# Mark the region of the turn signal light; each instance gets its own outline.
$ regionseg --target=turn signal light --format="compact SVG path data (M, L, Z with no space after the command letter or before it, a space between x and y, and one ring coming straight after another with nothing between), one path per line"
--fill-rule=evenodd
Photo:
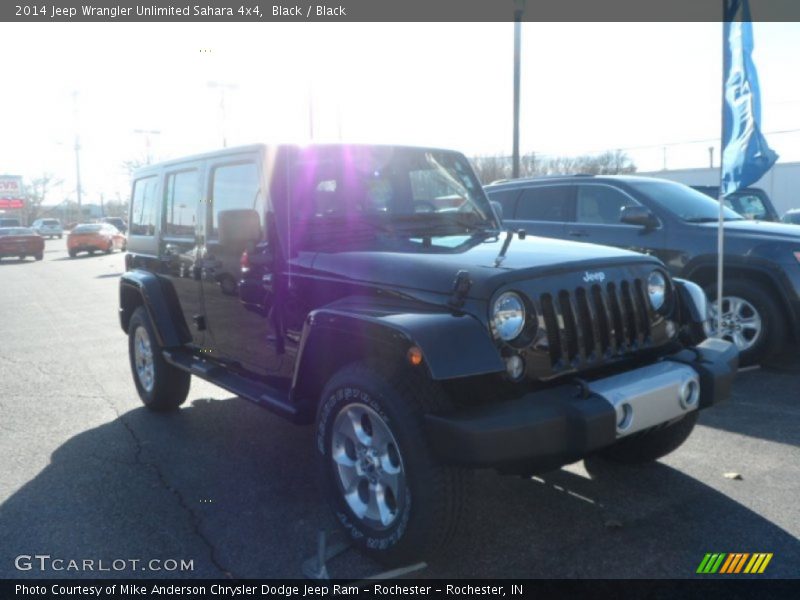
M418 366L422 364L423 360L423 355L422 351L419 347L415 346L411 346L407 352L407 358L409 362L412 366Z

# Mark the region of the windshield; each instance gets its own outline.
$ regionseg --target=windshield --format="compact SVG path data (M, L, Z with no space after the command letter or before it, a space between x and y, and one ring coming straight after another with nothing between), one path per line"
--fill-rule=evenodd
M72 233L78 233L76 234L85 233L92 233L99 232L103 226L101 225L89 224L87 225L82 225L75 227Z
M43 225L53 226L57 226L61 224L57 220L53 219L44 219L42 222Z
M29 235L33 235L32 229L24 228L0 228L0 236L12 236Z
M419 236L445 236L481 232L498 228L493 212L480 185L467 161L460 154L434 150L384 147L322 147L302 151L294 164L289 183L289 218L295 243L303 247L331 237L345 239L384 236L407 239Z
M676 216L680 219L689 222L708 222L717 221L719 217L719 203L701 192L679 183L668 181L645 180L637 181L629 180L625 182L638 191L646 195L663 208ZM728 208L724 208L724 220L742 220L741 216Z

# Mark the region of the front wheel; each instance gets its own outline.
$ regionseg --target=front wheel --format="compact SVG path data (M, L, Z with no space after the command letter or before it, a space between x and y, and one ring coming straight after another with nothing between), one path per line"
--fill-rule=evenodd
M128 328L129 338L129 355L131 368L135 384L140 397L146 407L156 411L164 411L175 410L185 401L189 391L191 376L188 372L181 370L166 362L157 343L153 326L145 308L141 306L136 309L131 317Z
M43 260L43 253L40 253L35 255L35 259L36 261L40 261Z
M722 304L722 338L735 344L740 353L740 365L745 366L756 364L780 351L783 346L787 327L780 310L772 296L757 284L732 279L724 281L724 290ZM706 330L708 337L715 337L717 333L717 318L718 306L716 300L717 292L715 284L705 288L709 300L708 307L709 312Z
M597 456L613 462L625 464L640 464L652 462L672 452L682 445L692 433L698 418L698 412L695 410L674 423L631 435L597 452Z
M354 363L336 372L324 389L317 416L317 446L322 479L329 504L354 545L385 564L398 565L433 556L437 550L444 549L458 529L469 498L468 487L470 472L439 463L429 448L423 432L423 417L428 412L446 410L449 404L442 391L419 372L386 375L362 363Z

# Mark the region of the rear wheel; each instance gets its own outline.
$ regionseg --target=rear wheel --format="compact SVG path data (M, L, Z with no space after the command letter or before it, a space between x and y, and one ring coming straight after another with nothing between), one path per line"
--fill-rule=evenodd
M725 280L722 307L722 338L735 343L740 353L740 364L744 366L756 364L780 351L784 344L786 332L786 324L779 308L772 296L759 285L735 279ZM705 290L708 297L709 319L706 326L708 337L716 336L717 318L716 285L708 285Z
M18 258L20 260L24 260L26 259L26 255L19 255Z
M35 255L35 260L39 261L43 260L43 253L38 253L40 254Z
M330 380L323 391L317 418L317 446L320 453L321 474L329 504L354 545L384 563L394 565L431 557L447 546L459 527L469 499L469 471L439 463L429 449L423 430L423 420L426 413L446 410L450 404L439 387L418 372L409 372L387 375L362 363L355 363L341 369Z
M145 308L141 305L134 312L129 323L129 356L134 381L140 397L145 406L156 411L176 410L185 400L189 391L191 377L190 374L171 365L164 360L161 350L158 346L153 326Z
M68 252L70 258L75 258L77 254L77 251L70 249Z

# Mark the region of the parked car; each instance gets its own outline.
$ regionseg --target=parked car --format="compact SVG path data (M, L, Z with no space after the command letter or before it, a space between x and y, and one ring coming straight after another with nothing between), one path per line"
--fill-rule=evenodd
M716 298L718 202L683 184L660 179L631 176L569 176L511 181L485 187L489 198L499 202L509 225L539 235L622 247L656 256L664 262L674 276L686 278L702 286L711 300ZM781 351L786 341L800 338L800 229L783 224L746 220L730 209L725 209L725 287L723 301L723 338L736 342L743 364L753 364ZM711 316L716 316L716 301L708 304ZM715 335L713 318L708 329L709 334Z
M768 195L765 191L759 188L747 187L727 196L724 200L725 205L747 219L777 222L781 220ZM719 200L719 186L690 186L715 200Z
M794 224L800 224L800 209L790 209L785 213L781 219L781 223Z
M5 218L0 218L0 228L9 227L23 227L19 218L13 218L7 217Z
M174 410L186 400L193 374L300 424L315 424L319 473L329 503L353 545L385 562L397 564L434 555L463 523L472 467L492 467L523 475L546 471L594 454L622 463L650 462L679 447L692 431L699 411L726 399L738 364L735 345L711 339L694 346L690 336L706 319L705 297L698 285L670 277L658 258L608 247L564 242L504 232L465 156L452 151L388 146L314 145L234 148L145 167L134 174L126 271L120 279L120 325L128 337L132 377L143 404L156 411ZM291 461L297 457L285 454L268 460Z
M63 234L63 229L60 222L56 219L48 218L36 219L31 226L31 228L43 237L53 238L54 237L62 238Z
M30 228L14 227L0 227L0 259L8 257L18 257L21 261L29 256L33 256L37 260L42 260L44 251L44 239Z
M101 223L102 222L110 224L117 228L123 234L127 233L127 224L123 218L117 217L105 217L101 219Z
M72 229L67 237L67 245L69 256L74 258L79 252L86 252L93 254L98 251L109 254L115 250L126 250L127 244L126 237L111 225L103 223L95 224L81 224Z

